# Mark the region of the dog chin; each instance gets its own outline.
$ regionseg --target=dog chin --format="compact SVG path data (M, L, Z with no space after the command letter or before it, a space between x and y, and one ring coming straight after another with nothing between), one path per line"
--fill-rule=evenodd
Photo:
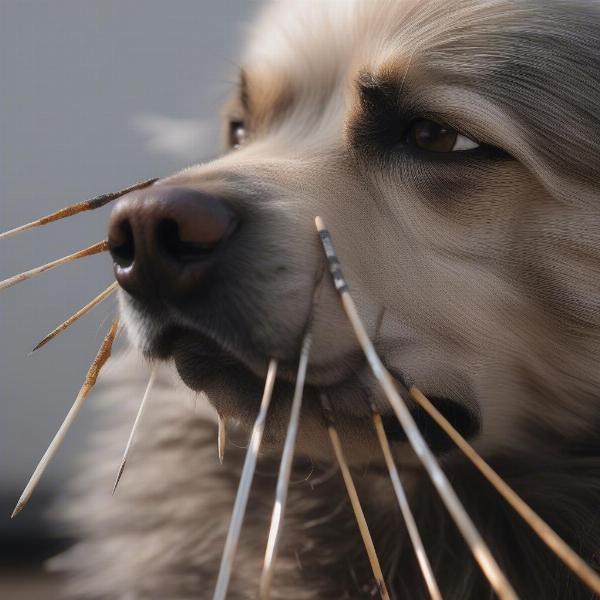
M146 346L148 357L156 359L172 359L183 382L194 391L205 393L210 402L221 416L248 434L259 410L268 363L268 358L257 356L245 360L212 339L197 332L173 327L154 337ZM321 392L326 393L333 408L338 429L348 436L356 450L357 461L373 455L376 446L371 419L371 405L379 405L388 438L399 452L407 449L406 436L389 406L380 396L379 390L369 383L368 370L361 355L347 357L337 365L309 366L309 374L303 394L303 414L299 439L299 450L316 458L326 458L328 454L321 449L328 446L320 399ZM264 443L267 447L279 447L285 438L291 401L293 397L297 364L293 361L281 361L265 428ZM465 437L470 438L477 434L480 428L480 416L462 402L444 398L432 398L433 403ZM439 454L447 452L452 446L449 440L422 409L411 403L410 408L413 417L433 450ZM400 387L406 385L402 374L394 373Z

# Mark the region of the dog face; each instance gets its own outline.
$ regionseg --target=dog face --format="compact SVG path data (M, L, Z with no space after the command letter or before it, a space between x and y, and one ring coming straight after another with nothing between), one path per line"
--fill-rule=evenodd
M382 413L398 459L410 464L412 457L386 403L369 373L332 285L323 274L323 259L313 222L319 214L330 228L353 294L382 359L399 382L418 385L483 453L536 448L584 433L597 415L600 280L597 276L600 247L600 212L596 195L600 170L600 14L592 2L481 0L330 0L318 3L276 2L261 15L245 56L239 86L225 112L224 135L229 151L211 163L194 166L121 199L112 216L109 235L122 292L121 305L132 338L149 357L174 360L182 378L192 389L205 392L220 414L249 428L256 414L269 357L277 358L281 365L265 441L278 446L284 435L301 339L309 321L314 335L298 446L301 451L319 459L328 447L317 398L319 388L328 391L339 431L353 441L349 449L353 461L379 461L368 417L373 402ZM437 450L445 449L426 418L423 432Z

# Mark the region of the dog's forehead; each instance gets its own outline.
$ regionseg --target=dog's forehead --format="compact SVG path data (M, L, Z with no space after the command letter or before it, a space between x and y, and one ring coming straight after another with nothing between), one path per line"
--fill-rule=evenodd
M542 0L533 1L519 11L513 0L321 0L317 2L300 2L293 0L279 0L268 4L251 31L245 54L245 65L251 70L284 72L290 77L326 77L340 79L340 73L348 72L352 74L366 70L375 71L396 61L403 67L409 59L426 62L463 53L477 64L477 57L485 55L490 47L503 47L502 39L495 35L505 27L514 30L516 21L523 20L523 31L527 30L529 21L545 13ZM468 67L468 61L463 65L455 63L455 68Z
M393 46L393 54L402 56L402 43L398 48L398 35L408 14L420 4L420 0L325 0L318 2L298 2L291 0L285 0L270 3L260 17L251 33L245 57L245 66L248 70L282 72L291 77L318 79L340 79L340 73L351 69L355 71L385 62L389 58Z
M326 0L318 2L296 2L292 0L269 3L260 16L251 32L242 63L248 110L253 116L255 131L259 130L262 123L274 122L281 113L294 114L294 120L278 121L293 129L301 124L305 132L311 123L310 131L323 141L340 140L348 108L355 105L357 75L363 72L377 72L384 68L388 72L405 72L412 59L409 45L398 44L399 32L409 12L419 4L419 0Z

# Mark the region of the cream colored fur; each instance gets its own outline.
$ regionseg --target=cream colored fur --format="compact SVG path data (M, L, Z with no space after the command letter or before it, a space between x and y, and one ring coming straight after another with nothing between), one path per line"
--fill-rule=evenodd
M274 2L259 19L242 59L247 89L246 107L235 92L224 117L245 120L249 139L240 149L173 175L164 184L194 187L225 197L250 223L230 284L226 310L200 318L202 327L260 379L269 355L294 364L322 258L312 221L321 214L331 229L357 304L373 335L379 313L386 311L376 342L386 364L427 394L478 407L481 429L473 443L590 562L597 546L600 498L600 368L600 5L584 0L326 0ZM71 572L70 590L80 598L210 598L236 484L240 452L232 450L223 469L217 464L215 424L185 401L179 387L163 387L155 399L117 497L110 498L110 481L144 380L128 362L104 391L112 423L76 478L81 494L66 514L82 540L60 564ZM371 578L337 474L330 472L330 451L321 416L309 392L298 443L300 484L292 486L282 554L275 581L274 598L371 598ZM368 421L369 408L358 389L365 389L384 415L392 414L368 372L332 286L322 285L314 307L315 343L307 377L312 389L328 385L342 439L354 465L391 586L397 597L422 598L424 593ZM590 597L521 526L455 452L442 461L524 599ZM447 598L476 600L492 597L424 478L410 469L412 495ZM271 502L274 468L287 422L289 390L277 394L266 432L265 461L232 581L232 598L254 598ZM438 119L484 144L502 149L506 156L428 156L381 142L412 115ZM240 392L233 376L206 383L207 398L229 421L236 439L244 445L259 398ZM374 99L358 85L390 85L394 116L377 136L378 122L366 114ZM148 321L123 294L122 308L133 342L143 351L158 324ZM404 443L393 447L400 465L414 465L414 458ZM293 381L293 369L283 370L282 381ZM310 482L329 472L323 484Z

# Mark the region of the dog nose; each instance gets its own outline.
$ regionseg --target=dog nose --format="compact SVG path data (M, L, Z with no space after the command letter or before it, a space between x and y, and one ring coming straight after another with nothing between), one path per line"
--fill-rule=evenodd
M138 299L147 300L154 296L173 297L182 295L201 285L214 266L218 248L229 238L235 227L235 219L230 209L218 198L197 190L164 186L157 186L129 194L120 199L111 213L108 230L108 242L114 265L116 279L122 288Z

